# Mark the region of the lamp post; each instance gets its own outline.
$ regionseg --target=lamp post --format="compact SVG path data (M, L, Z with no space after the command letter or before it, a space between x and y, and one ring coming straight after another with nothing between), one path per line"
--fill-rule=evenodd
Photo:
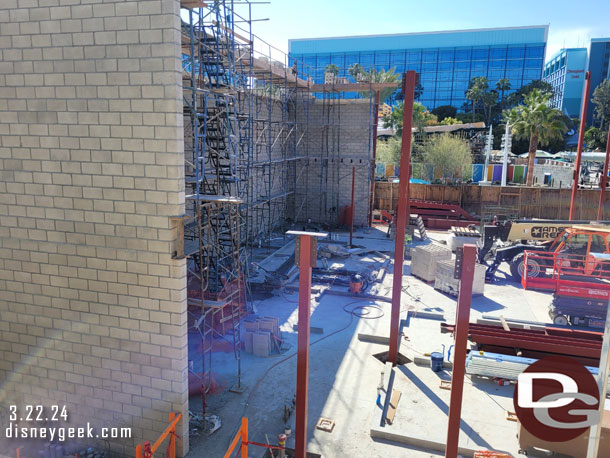
M492 143L491 145L492 139L492 127L490 124L489 131L488 138L487 138L486 153L484 168L483 173L483 183L487 183L488 182L487 178L491 149Z
M502 173L501 186L504 187L506 186L507 173L508 165L508 157L510 142L510 129L511 125L507 122L506 123L504 141L504 145L503 164Z

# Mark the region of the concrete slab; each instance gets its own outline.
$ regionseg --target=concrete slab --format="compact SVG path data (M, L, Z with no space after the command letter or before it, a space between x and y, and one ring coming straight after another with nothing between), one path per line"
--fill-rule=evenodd
M403 283L401 319L405 322L400 351L406 356L424 364L420 366L412 363L396 371L395 382L402 395L393 426L374 432L374 421L380 422L380 411L376 404L377 388L384 365L372 355L387 351L391 304L384 301L373 301L341 296L323 295L311 305L311 325L324 328L324 335L311 335L308 430L309 450L332 458L387 457L426 457L443 455L436 443L445 441L449 391L439 388L440 379L449 378L449 368L439 376L428 368L426 352L449 350L452 343L451 335L440 333L440 321L432 318L442 315L448 323L455 321L455 299L410 276L406 276ZM242 383L247 389L242 395L227 392L236 380L236 362L229 347L213 356L214 375L226 389L208 397L208 412L220 415L224 426L209 438L194 438L191 456L223 456L243 414L249 418L251 440L264 443L266 433L273 444L285 425L283 420L284 404L290 403L295 392L296 374L296 333L292 327L297 324L297 292L277 292L276 296L255 301L254 305L259 315L278 316L285 343L283 354L262 359L242 352ZM461 443L464 453L479 449L492 448L517 454L516 424L505 420L504 409L511 409L512 386L501 387L484 380L467 378L464 393L464 422ZM471 322L484 315L503 316L508 320L515 319L548 322L547 308L551 298L549 294L524 291L519 284L503 280L486 287L485 296L473 298ZM337 267L349 270L365 269L381 261L373 253L337 261ZM384 234L372 229L369 233L358 231L357 245L393 248L393 241L383 240ZM383 282L375 285L374 294L390 297L391 293L392 264ZM314 429L320 416L334 420L336 425L331 433ZM367 317L353 317L346 311L362 305L374 305ZM196 395L191 398L191 409L201 411L201 399ZM262 451L252 447L251 457L261 457ZM347 291L347 287L334 285L333 290ZM403 271L409 274L408 260ZM294 412L289 421L294 426ZM435 232L432 237L441 239Z
M373 408L370 433L372 437L423 448L444 452L447 431L450 391L440 388L440 380L450 380L450 372L435 373L427 366L408 364L396 368L393 389L402 391L402 395L393 424L381 426L381 411L380 407ZM459 453L465 456L473 456L474 452L480 450L494 450L517 455L519 449L516 434L517 430L516 423L505 420L505 410L512 410L512 386L498 386L487 380L467 378L465 382L459 449Z

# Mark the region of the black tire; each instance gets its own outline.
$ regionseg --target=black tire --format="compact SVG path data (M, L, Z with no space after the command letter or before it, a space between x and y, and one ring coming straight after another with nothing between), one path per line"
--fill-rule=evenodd
M524 253L520 253L513 258L510 263L510 270L513 280L520 283L522 279L522 276L524 268L525 255ZM528 278L536 278L541 274L542 270L540 265L537 261L530 258L528 261Z
M569 325L569 322L567 317L563 315L556 315L553 319L553 323L557 325L562 325L564 326Z

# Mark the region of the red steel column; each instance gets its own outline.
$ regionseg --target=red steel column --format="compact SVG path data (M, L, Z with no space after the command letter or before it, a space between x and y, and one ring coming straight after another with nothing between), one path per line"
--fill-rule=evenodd
M396 362L398 351L400 314L404 256L404 248L406 225L409 218L408 202L409 196L410 164L410 157L412 134L412 124L414 97L414 92L416 81L416 71L407 71L403 76L403 84L404 104L402 137L398 202L396 214L395 252L394 257L393 280L390 340L389 345L388 361Z
M313 237L326 237L327 233L321 233L297 231L288 231L287 234L296 236L298 245L299 285L297 369L296 404L295 450L296 458L306 458L307 438L308 392L309 350L310 334L310 300L312 277L312 268L315 264L316 257Z
M351 207L350 230L350 241L349 243L350 247L353 247L353 231L354 221L355 205L354 207L355 201L354 202L355 192L355 167L353 167L352 174L352 178L351 201Z
M449 411L447 436L445 458L457 458L463 390L465 371L465 364L471 300L477 248L472 244L465 244L462 249L461 272L456 317L456 325L454 333L454 357L451 381L451 387Z
M374 118L373 137L373 149L372 174L370 194L370 202L368 219L368 223L369 227L372 227L372 223L374 206L375 187L376 167L376 160L377 142L379 106L380 104L380 91L376 91L375 114Z
M585 83L583 100L582 105L579 132L575 165L573 185L571 196L569 216L569 220L572 220L574 215L575 205L574 205L579 182L581 158L582 154L586 122L586 117L588 108L591 76L591 72L587 71L585 75Z
M607 182L608 169L610 158L610 123L609 125L608 136L607 140L606 151L606 155L600 185L600 195L597 216L597 220L603 220L603 210L605 199L605 194Z

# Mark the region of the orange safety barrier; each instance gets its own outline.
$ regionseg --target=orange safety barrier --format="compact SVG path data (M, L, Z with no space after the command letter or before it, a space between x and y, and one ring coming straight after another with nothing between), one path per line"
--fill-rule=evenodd
M176 458L176 427L178 423L182 418L182 414L176 414L172 412L168 414L170 423L166 429L151 447L149 440L142 444L138 444L136 448L136 458L152 458L155 452L165 440L169 436L168 450L167 455L171 458Z
M227 451L222 458L230 458L238 443L240 442L241 458L248 458L248 420L246 417L242 417L242 420L240 428L235 436L232 441Z
M243 416L240 428L234 437L227 451L222 458L230 458L239 443L238 454L239 458L248 458L248 445L252 445L275 450L285 450L284 444L285 444L285 435L282 434L277 437L280 442L280 445L276 446L261 443L248 440L248 419ZM279 439L283 435L283 442Z
M558 253L554 252L550 253L526 250L522 280L523 289L531 289L551 291L565 295L586 297L607 300L610 294L610 262L607 255L597 254L582 255Z

